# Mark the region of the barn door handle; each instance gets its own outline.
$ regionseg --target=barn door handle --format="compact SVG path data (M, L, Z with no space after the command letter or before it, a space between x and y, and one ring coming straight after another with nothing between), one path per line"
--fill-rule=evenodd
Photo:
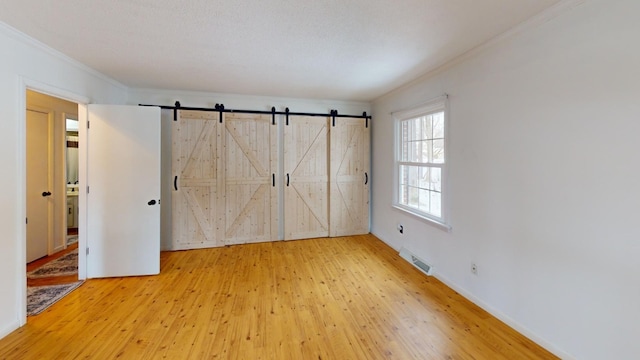
M178 176L176 176L178 175L174 176L174 187L175 191L178 191L177 182Z
M47 197L51 195L51 192L47 191L45 192L43 192L42 195L43 197Z
M155 205L156 204L156 200L150 200L148 203L149 206Z
M363 173L365 174L365 183L363 184L367 185L368 183L368 176L367 172Z
M289 174L288 173L286 174L287 180L286 186L288 187L290 182Z

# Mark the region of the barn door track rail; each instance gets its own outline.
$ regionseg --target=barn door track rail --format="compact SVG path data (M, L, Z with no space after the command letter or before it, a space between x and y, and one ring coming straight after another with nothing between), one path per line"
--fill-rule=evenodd
M223 104L215 104L215 108L193 107L185 107L181 106L180 102L176 101L174 106L142 104L138 106L159 107L162 109L174 110L174 121L177 121L178 116L177 115L178 110L189 110L219 112L220 114L220 121L222 124L223 113L262 114L272 115L272 124L275 125L275 115L286 115L286 125L289 125L289 116L304 116L327 117L332 117L332 125L335 126L336 118L364 118L366 121L364 126L368 127L369 121L372 117L365 112L360 115L355 115L339 114L337 110L330 110L330 113L291 112L288 107L283 111L276 111L276 107L272 107L270 111L253 110L231 109L225 108Z

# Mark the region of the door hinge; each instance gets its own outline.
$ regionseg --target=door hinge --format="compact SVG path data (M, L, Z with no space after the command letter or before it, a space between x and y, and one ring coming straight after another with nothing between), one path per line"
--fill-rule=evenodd
M89 186L87 186L87 194L89 194L90 190Z
M90 121L87 121L87 129L90 129Z
M89 252L89 247L87 247L86 250L86 255L90 255L89 254L90 250Z
M26 224L28 224L28 218L26 218Z

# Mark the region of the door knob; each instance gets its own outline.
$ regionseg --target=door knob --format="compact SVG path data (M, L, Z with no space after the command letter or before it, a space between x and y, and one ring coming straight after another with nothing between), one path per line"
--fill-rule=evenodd
M50 196L51 194L51 192L45 191L47 192L43 192L42 195L44 197Z
M148 202L148 206L149 205L151 206L156 204L156 200L151 200Z

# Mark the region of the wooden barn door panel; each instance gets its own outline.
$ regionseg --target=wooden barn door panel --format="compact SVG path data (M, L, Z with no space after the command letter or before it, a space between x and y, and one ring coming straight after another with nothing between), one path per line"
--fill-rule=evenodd
M218 223L221 215L218 196L220 163L217 155L220 135L219 114L214 112L190 111L180 110L178 121L174 122L172 130L172 156L173 160L172 169L174 177L174 190L172 198L173 240L175 249L186 249L223 246L224 242L218 231Z
M330 208L330 237L369 233L369 182L370 178L369 163L369 128L365 126L365 119L351 118L343 118L336 121L335 126L331 127L330 136Z
M221 123L218 112L180 111L179 121L173 126L173 174L176 178L173 200L173 239L176 250L278 240L278 225L284 227L284 240L369 233L369 130L364 119L339 119L334 127L329 128L329 117L291 116L283 132L282 158L278 158L278 127L272 124L271 115L225 113ZM278 188L274 182L277 177L284 183L283 199L284 219L278 217ZM278 176L280 165L283 170L282 177Z
M272 118L268 115L227 113L224 118L224 154L223 159L225 166L224 183L225 203L224 236L226 245L277 240L278 234L277 199L277 189L273 181L277 166L277 126L271 124Z
M328 201L328 118L318 117L291 116L284 132L284 165L285 181L284 202L284 218L285 240L319 237L329 236Z

